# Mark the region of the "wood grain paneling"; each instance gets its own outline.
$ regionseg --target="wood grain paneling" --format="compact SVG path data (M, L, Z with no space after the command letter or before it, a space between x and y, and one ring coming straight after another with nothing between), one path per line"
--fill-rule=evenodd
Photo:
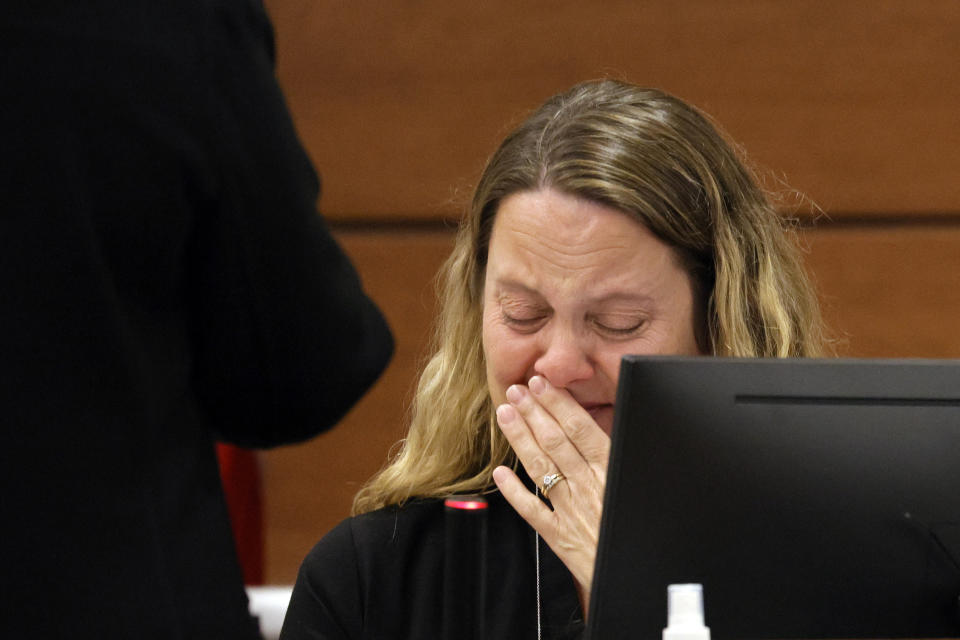
M391 446L403 436L404 415L434 313L432 278L452 245L452 232L397 232L356 230L337 234L361 273L368 291L380 303L395 333L398 351L384 377L335 430L306 444L262 453L265 500L266 542L266 579L273 583L292 583L301 559L319 537L347 515L352 497L362 482L382 465ZM886 357L960 357L960 224L956 225L827 226L803 232L802 239L808 250L807 260L820 289L829 322L845 341L840 350L843 355Z
M903 357L960 358L960 224L955 225L827 226L804 234L810 252L806 260L817 282L827 319L841 340L839 353L859 357Z
M457 216L457 203L508 126L548 96L581 80L610 75L669 90L706 110L763 165L834 214L960 212L960 4L954 0L804 0L777 2L695 0L609 1L600 5L573 0L542 2L435 0L401 2L310 0L266 0L277 30L278 72L300 130L325 180L324 212L335 219Z

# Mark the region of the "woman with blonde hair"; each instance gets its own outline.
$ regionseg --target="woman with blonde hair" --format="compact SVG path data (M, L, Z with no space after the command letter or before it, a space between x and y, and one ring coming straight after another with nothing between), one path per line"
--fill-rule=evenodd
M443 559L443 497L457 493L489 494L487 629L491 637L568 638L579 634L587 610L601 511L620 357L628 353L776 357L821 355L824 341L815 294L805 274L790 230L737 154L700 112L664 92L609 80L583 83L547 101L504 140L487 164L442 275L434 354L423 369L413 404L409 433L397 456L358 493L353 516L320 541L303 564L284 627L283 638L437 638L440 630Z

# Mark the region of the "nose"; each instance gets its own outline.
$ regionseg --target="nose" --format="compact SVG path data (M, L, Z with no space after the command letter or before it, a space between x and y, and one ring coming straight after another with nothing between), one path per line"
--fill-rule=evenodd
M544 377L555 387L567 387L573 382L588 379L594 375L595 366L583 339L570 330L554 327L553 330L544 334L541 353L534 363L535 373Z

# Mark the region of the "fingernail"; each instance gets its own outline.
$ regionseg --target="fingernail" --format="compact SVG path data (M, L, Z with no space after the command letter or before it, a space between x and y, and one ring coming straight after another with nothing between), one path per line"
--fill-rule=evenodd
M510 403L518 403L522 399L523 395L522 389L517 385L512 385L507 389L506 393L506 397Z
M503 404L496 408L496 414L498 423L502 425L510 422L516 418L516 411L511 405Z
M528 386L531 391L535 394L540 394L546 389L546 385L544 379L538 376L533 376L529 381Z

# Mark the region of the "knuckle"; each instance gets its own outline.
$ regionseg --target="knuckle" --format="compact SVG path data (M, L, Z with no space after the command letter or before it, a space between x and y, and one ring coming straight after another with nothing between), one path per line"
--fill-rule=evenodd
M555 429L551 429L545 433L540 438L542 447L549 452L555 452L562 448L568 440L566 434L559 430Z
M582 439L589 431L592 425L586 416L578 412L571 411L565 417L562 422L568 435L571 440L575 440Z
M535 479L547 472L551 467L550 461L546 456L538 455L531 459L531 465L528 471L533 477Z

